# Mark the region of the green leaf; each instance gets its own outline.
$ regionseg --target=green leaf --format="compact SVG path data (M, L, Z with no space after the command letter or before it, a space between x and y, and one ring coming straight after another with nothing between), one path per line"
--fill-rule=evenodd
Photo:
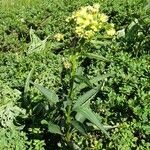
M75 109L80 106L82 105L87 101L91 99L98 93L99 89L99 87L95 87L97 88L92 89L84 94L85 95L80 96L76 102L73 107L73 109Z
M94 112L93 113L91 109L86 107L80 106L81 107L77 107L75 111L78 112L79 112L83 115L84 115L86 119L87 119L97 126L101 131L107 135L107 137L111 138L110 137L109 134L107 132L104 128L102 124L100 122L95 113Z
M55 104L59 101L58 98L57 94L52 90L50 90L42 86L35 83L31 82L44 96L48 99L50 103Z
M113 126L107 125L103 125L104 129L106 130L113 129L118 127L118 125ZM95 125L92 123L85 123L89 126L91 126L95 129L93 130L99 130L99 128Z
M96 49L100 49L103 45L104 46L110 45L111 42L106 40L103 41L104 37L100 37L98 38L103 40L93 40L89 41L92 43L90 44L94 44L93 45Z
M59 134L62 135L60 128L57 124L52 123L51 121L47 122L46 120L42 120L41 123L42 124L44 124L48 125L48 131L55 134Z
M77 112L76 116L75 114L75 119L80 122L82 123L86 120L85 116L84 116L79 112Z
M40 38L34 34L34 30L32 29L30 29L30 37L31 43L28 49L28 52L26 53L30 54L34 52L40 51L44 49L45 49L45 47L47 40L50 36L49 36L45 39L44 40L40 40Z
M88 78L84 76L80 75L75 75L75 79L76 78L88 85L90 87L92 87L92 85Z
M86 53L85 56L89 57L89 58L103 61L110 62L111 62L111 61L102 56L101 56L97 54L90 53Z
M86 135L84 128L82 127L78 121L71 121L71 124L80 132L82 133L80 134Z
M79 122L83 123L86 119L84 115L79 112L77 112L76 116L75 114L75 119ZM90 108L90 100L89 100L85 102L82 106L89 108Z
M54 42L52 43L51 44L51 48L54 49L58 49L63 47L64 45L64 43L58 42Z
M150 9L150 0L147 0L147 5L145 7L146 11L148 9Z
M60 128L58 125L54 124L51 122L49 122L48 126L48 130L49 132L58 134L62 135Z
M99 75L95 77L90 80L90 83L93 84L97 83L97 82L105 79L113 75L114 74L105 74L103 75ZM77 88L76 90L79 91L84 88L88 86L84 83L81 83Z
M26 94L29 88L30 80L32 75L34 71L34 65L33 67L29 73L25 83L24 92L24 100L26 98Z

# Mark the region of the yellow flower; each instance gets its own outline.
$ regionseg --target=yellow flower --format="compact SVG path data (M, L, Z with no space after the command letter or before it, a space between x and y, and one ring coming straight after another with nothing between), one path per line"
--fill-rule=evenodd
M84 19L80 17L76 18L76 23L79 24L83 24L84 23Z
M83 14L87 13L87 7L81 7L81 9L79 10L82 15L83 12Z
M67 19L70 20L74 21L75 25L75 30L74 30L76 35L81 38L90 39L96 34L96 32L104 28L106 31L107 35L112 36L116 33L115 29L114 28L114 24L106 22L108 21L108 16L106 14L102 13L99 12L100 5L96 3L92 5L94 6L90 6L82 7L78 10L74 12L70 18Z
M94 32L98 31L98 28L96 26L92 25L91 28Z
M103 28L102 27L102 23L99 23L98 26L99 29Z
M63 65L65 69L70 69L71 68L71 64L68 60L63 57L62 60Z
M112 23L110 23L110 25L113 29L115 25Z
M108 20L108 16L103 13L99 15L99 18L101 22L107 22Z
M93 20L91 24L97 26L99 25L97 24L99 24L97 20Z
M86 7L86 8L88 12L92 12L93 11L93 7L89 5L89 6Z
M68 22L70 22L71 18L72 17L67 17L65 21Z
M58 33L54 35L54 38L58 41L64 40L64 35L60 33Z
M79 26L75 28L75 32L78 36L82 37L82 35L84 32L82 28L82 27Z
M97 12L99 11L100 5L97 3L96 2L93 6L94 9L98 11Z
M90 20L87 20L87 18L84 22L84 26L88 26L90 24Z
M93 37L94 36L94 32L91 30L89 30L85 32L85 36L83 36L87 39L89 39Z
M87 8L83 7L81 7L81 9L77 11L76 10L75 17L81 17L82 15L82 17L87 15Z
M86 19L90 21L94 20L93 19L93 15L89 14L87 14Z
M114 28L112 28L107 30L106 31L107 35L111 36L115 35L116 32Z
M63 64L65 69L70 69L71 67L71 63L67 61L64 61Z

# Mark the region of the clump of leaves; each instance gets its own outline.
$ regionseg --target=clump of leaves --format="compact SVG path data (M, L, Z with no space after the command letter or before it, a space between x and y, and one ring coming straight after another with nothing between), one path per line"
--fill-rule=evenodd
M18 106L17 105L17 101L19 100L21 93L21 92L16 89L12 89L8 86L4 84L1 84L1 88L0 86L1 92L0 97L1 101L0 106L0 123L2 127L12 127L13 125L14 120L15 122L16 117L22 115L20 114L25 114L25 110L24 110Z

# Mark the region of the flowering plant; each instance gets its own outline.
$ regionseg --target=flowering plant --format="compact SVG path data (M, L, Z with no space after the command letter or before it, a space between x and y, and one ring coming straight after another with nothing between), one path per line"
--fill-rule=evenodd
M90 80L85 76L83 75L82 70L80 72L82 60L87 57L93 59L95 59L107 61L107 59L87 51L86 43L90 43L90 41L94 38L96 34L100 34L109 36L113 36L115 33L114 25L108 22L108 16L98 10L100 6L97 3L92 6L82 7L78 10L72 13L72 16L67 18L66 21L72 25L73 33L67 40L67 34L58 33L54 35L54 39L59 43L64 43L62 49L66 50L62 52L65 57L62 58L63 67L61 76L62 80L62 87L65 94L62 98L62 96L59 97L54 91L46 89L40 85L33 83L45 96L45 97L49 99L55 108L58 112L63 111L64 125L60 125L47 122L46 120L43 120L42 123L48 125L49 131L56 134L59 134L64 137L64 140L67 146L69 146L74 133L76 128L80 133L84 135L88 138L86 135L86 130L84 129L84 125L88 127L89 126L86 121L90 122L93 128L96 126L100 130L108 137L110 137L104 126L101 124L101 120L96 113L91 110L90 106L90 102L96 95L101 89L101 85L97 84L98 79L101 79L101 75L98 75L96 81ZM89 88L91 90L84 90L87 92L82 93L81 91L85 88ZM64 44L69 43L67 46ZM61 104L60 106L57 104Z
M97 32L103 33L102 32L102 30L104 35L111 36L115 35L115 33L116 33L114 28L114 24L110 23L108 23L108 17L107 15L99 11L100 6L99 4L95 4L92 6L88 6L82 7L78 10L73 12L71 17L69 17L65 20L68 22L73 22L74 24L74 31L76 35L80 38L88 39L88 40L93 38Z

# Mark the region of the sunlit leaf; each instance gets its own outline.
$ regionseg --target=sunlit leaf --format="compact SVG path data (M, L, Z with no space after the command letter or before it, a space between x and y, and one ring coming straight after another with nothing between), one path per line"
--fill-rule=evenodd
M99 89L99 87L95 87L97 88L94 88L84 94L78 98L76 102L73 107L73 109L77 108L77 107L82 105L83 104L87 101L91 99L98 93Z
M26 80L24 90L24 101L26 97L26 94L29 88L30 80L34 71L34 66L29 73Z
M86 119L84 115L83 115L79 112L77 112L76 116L75 114L75 119L80 122L83 123Z
M48 99L50 103L55 104L59 101L58 98L57 94L52 90L50 90L42 86L35 83L31 82L44 96Z
M42 50L45 49L46 42L49 37L49 36L45 39L44 40L40 40L40 38L36 35L35 34L33 29L30 29L30 38L31 42L29 48L28 47L28 52L26 53L30 54L34 52L37 52Z
M71 121L71 124L80 132L84 135L86 134L84 128L81 126L79 122L75 121Z
M85 83L90 87L92 87L92 85L87 77L80 75L75 75L75 78L79 79L80 81Z
M78 112L79 112L87 118L85 119L87 119L97 126L101 131L107 135L107 137L111 138L110 137L109 135L103 126L100 122L95 113L94 112L93 113L91 109L86 107L80 106L81 107L77 107L75 111Z
M112 60L109 60L104 57L97 54L90 53L86 53L85 56L89 57L89 58L103 61L110 62Z
M92 84L98 83L98 82L103 80L109 77L113 76L113 74L102 74L104 75L99 75L91 79L90 82ZM86 85L88 84L82 83L75 89L78 91L79 91L84 88L88 86Z
M55 134L59 134L62 135L62 133L59 126L58 125L51 122L52 121L47 122L46 120L42 120L41 123L41 124L45 124L48 125L48 131Z
M79 112L77 112L75 116L75 118L78 122L83 123L86 119L84 115ZM89 100L85 102L82 106L89 108L90 108L90 100Z
M118 125L113 126L107 125L103 125L104 129L106 130L113 129L118 127ZM99 130L99 128L95 125L92 123L86 123L87 125L93 127L95 131L96 130Z

